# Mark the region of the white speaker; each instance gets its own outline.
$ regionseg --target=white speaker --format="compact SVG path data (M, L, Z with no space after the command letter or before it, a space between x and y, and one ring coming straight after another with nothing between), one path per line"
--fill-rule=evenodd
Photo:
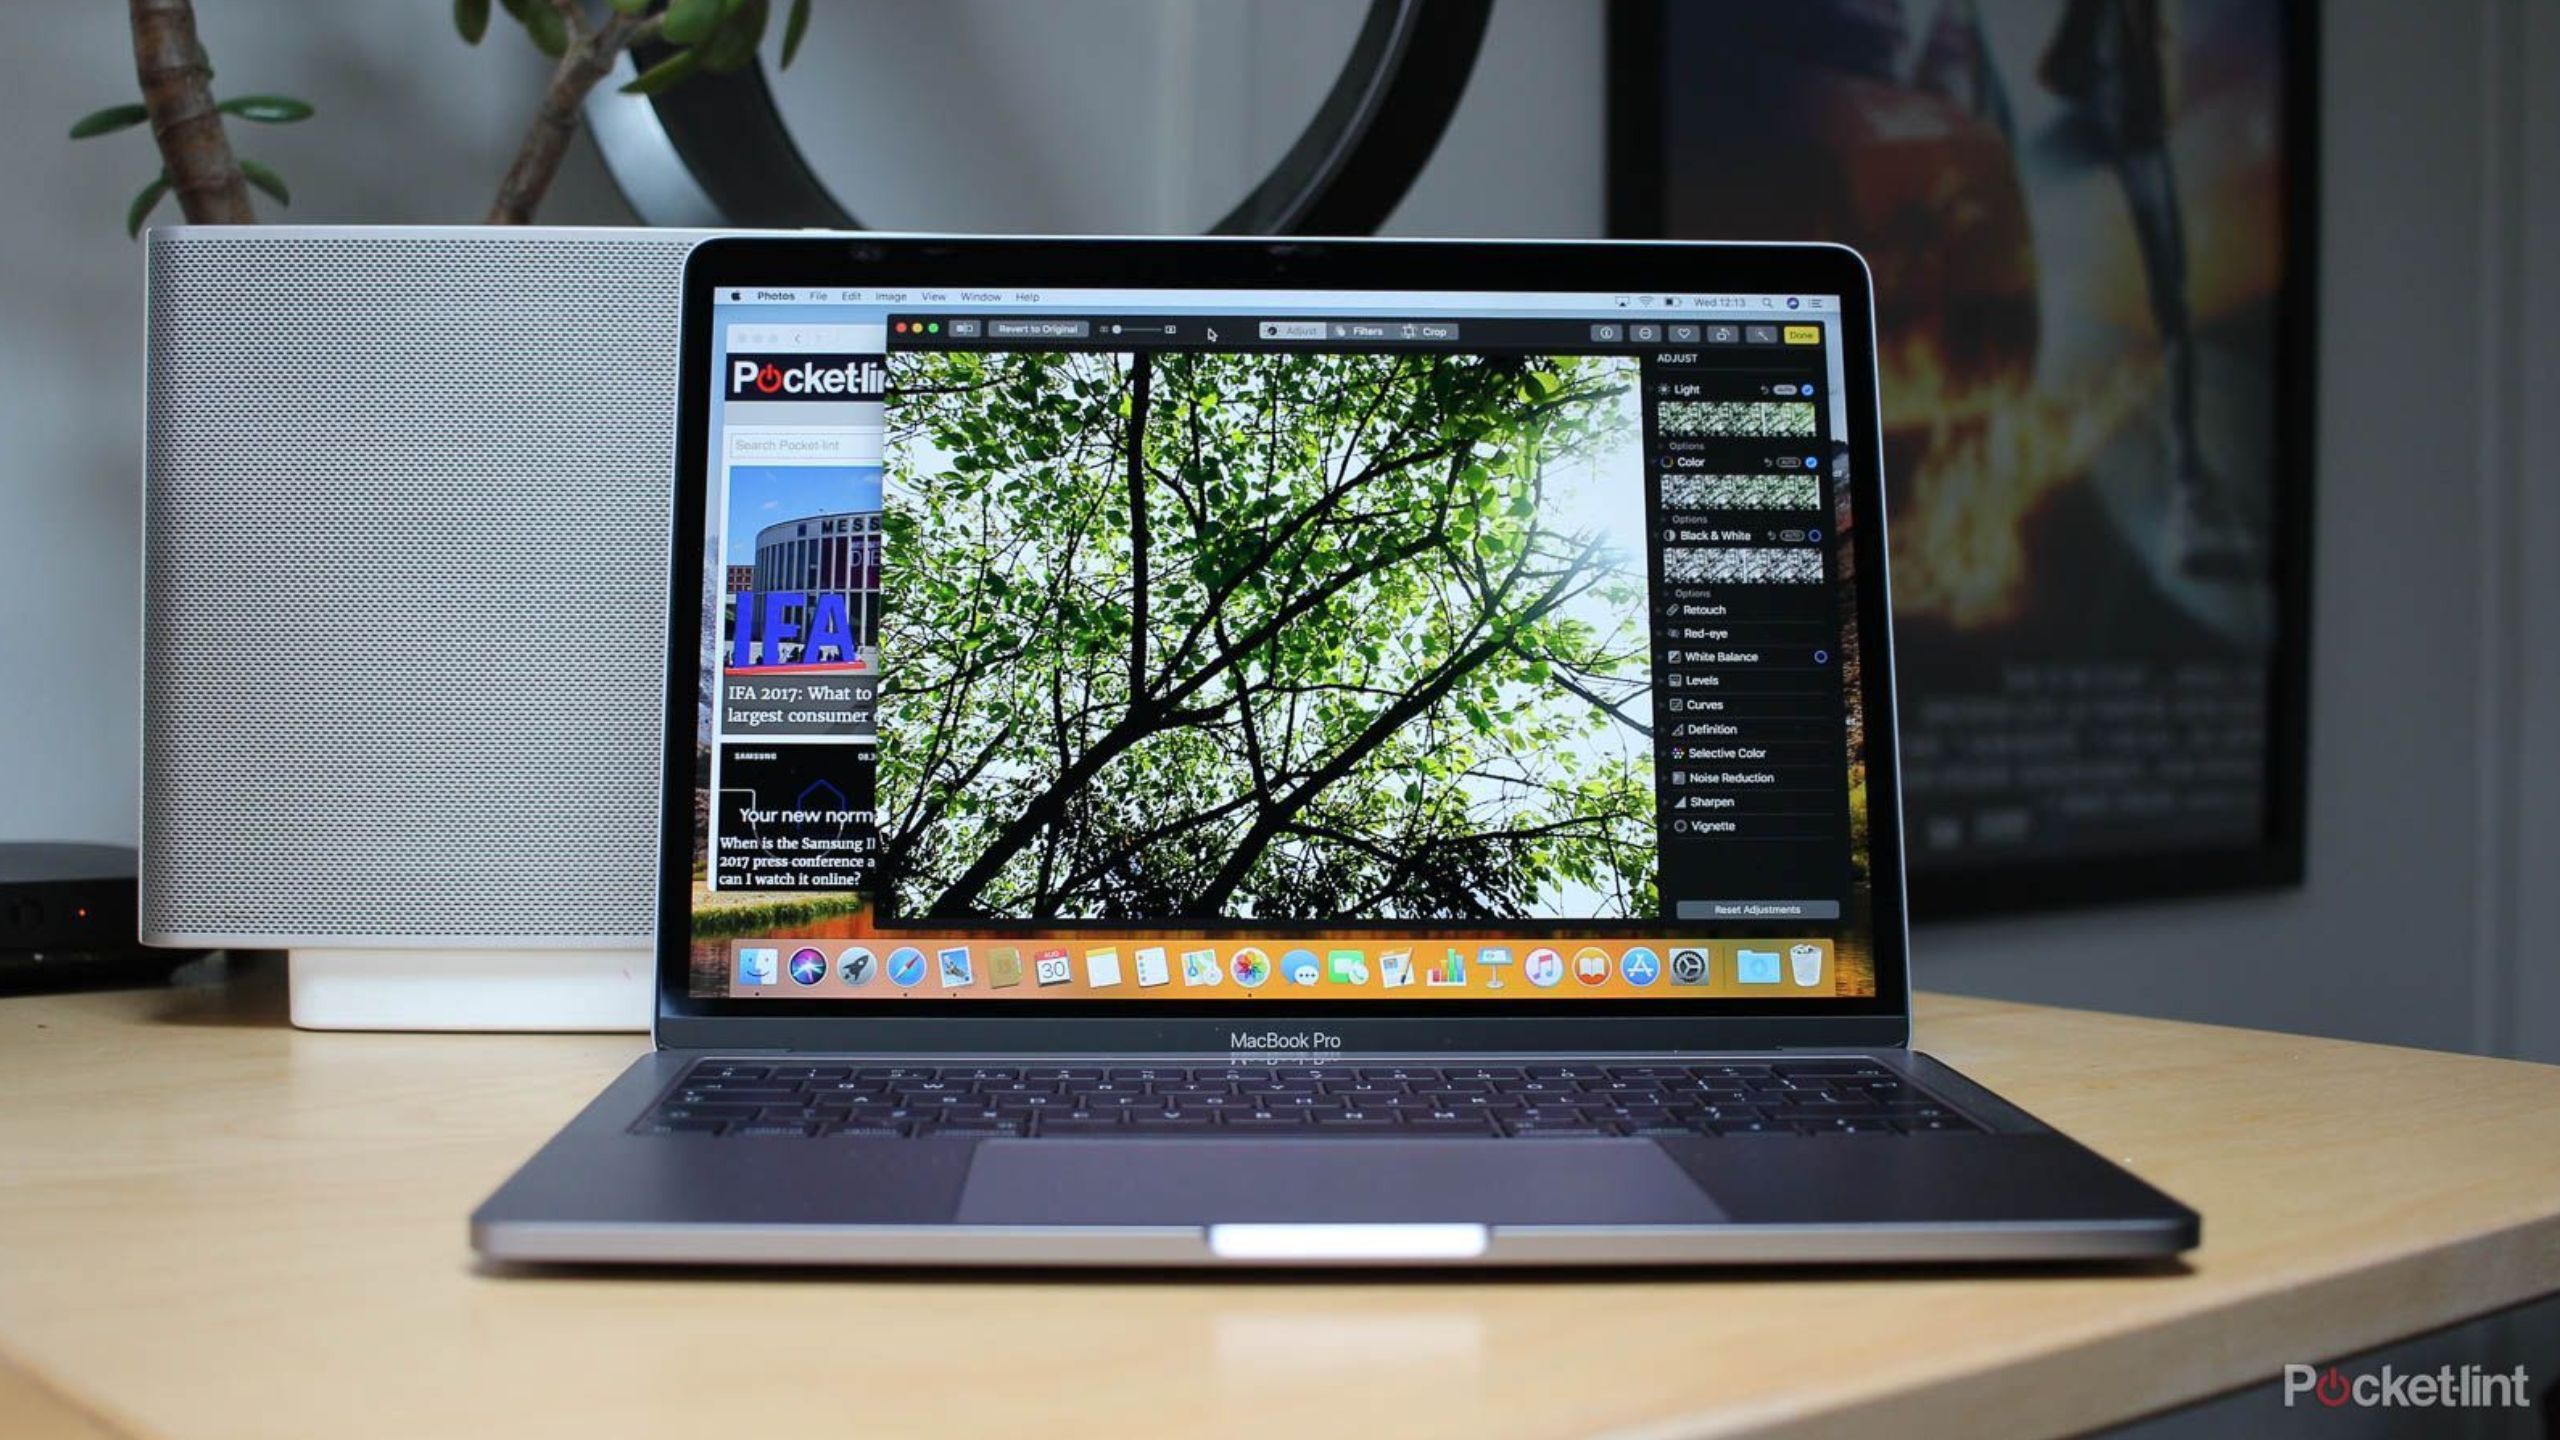
M646 1029L650 1016L679 288L683 257L704 231L307 228L161 228L150 235L140 925L146 944L288 949L294 1023L321 1028Z

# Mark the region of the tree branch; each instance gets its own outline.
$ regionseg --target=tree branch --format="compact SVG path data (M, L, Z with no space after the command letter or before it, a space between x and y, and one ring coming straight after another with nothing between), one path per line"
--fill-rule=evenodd
M1460 681L1510 644L1517 631L1543 617L1567 598L1571 583L1598 550L1595 542L1548 585L1544 593L1515 616L1486 615L1496 631L1455 656L1402 700L1378 713L1355 739L1266 810L1221 867L1219 873L1186 913L1220 914L1278 832L1329 786L1342 779L1404 725L1439 703Z
M197 36L191 0L130 0L130 20L138 81L153 136L184 218L196 224L251 224L256 222L245 179L210 91L211 68Z
M1628 715L1619 703L1613 703L1575 680L1566 665L1552 657L1532 657L1524 647L1513 645L1513 652L1524 659L1544 658L1549 662L1549 676L1566 689L1640 735L1650 738L1653 733L1651 726Z
M1148 653L1150 533L1147 501L1146 430L1150 410L1152 354L1142 349L1133 356L1130 412L1125 430L1127 448L1126 477L1132 550L1131 636L1128 663L1129 705L1133 713L1144 703L1148 689Z
M529 224L556 176L567 147L579 126L582 103L626 49L649 43L659 33L660 17L634 17L617 11L591 33L583 31L583 21L571 19L571 42L555 66L526 133L492 203L485 222L496 226ZM555 0L566 17L577 8L566 0Z

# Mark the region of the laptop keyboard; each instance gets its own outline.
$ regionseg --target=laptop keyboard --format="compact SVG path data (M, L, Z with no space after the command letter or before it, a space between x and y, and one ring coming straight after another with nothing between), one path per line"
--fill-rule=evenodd
M758 1138L1090 1137L1147 1135L1589 1137L1898 1135L1977 1131L1979 1126L1883 1065L1865 1059L1810 1059L1764 1063L1437 1065L1353 1064L1064 1065L1012 1064L875 1065L847 1062L703 1061L633 1128L637 1133Z

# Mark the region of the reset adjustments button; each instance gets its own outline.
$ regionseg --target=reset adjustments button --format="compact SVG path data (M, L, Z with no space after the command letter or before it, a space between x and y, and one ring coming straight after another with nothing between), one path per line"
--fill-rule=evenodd
M1683 920L1739 919L1786 919L1835 920L1841 917L1840 901L1826 900L1755 900L1751 901L1683 900L1676 904L1676 918Z

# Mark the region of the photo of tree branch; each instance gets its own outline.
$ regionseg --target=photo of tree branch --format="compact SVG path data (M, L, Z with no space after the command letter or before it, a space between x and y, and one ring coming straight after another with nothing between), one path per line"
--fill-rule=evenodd
M891 356L878 795L883 905L898 917L1433 919L1651 917L1657 910L1642 476L1633 363L1594 356L912 353Z

